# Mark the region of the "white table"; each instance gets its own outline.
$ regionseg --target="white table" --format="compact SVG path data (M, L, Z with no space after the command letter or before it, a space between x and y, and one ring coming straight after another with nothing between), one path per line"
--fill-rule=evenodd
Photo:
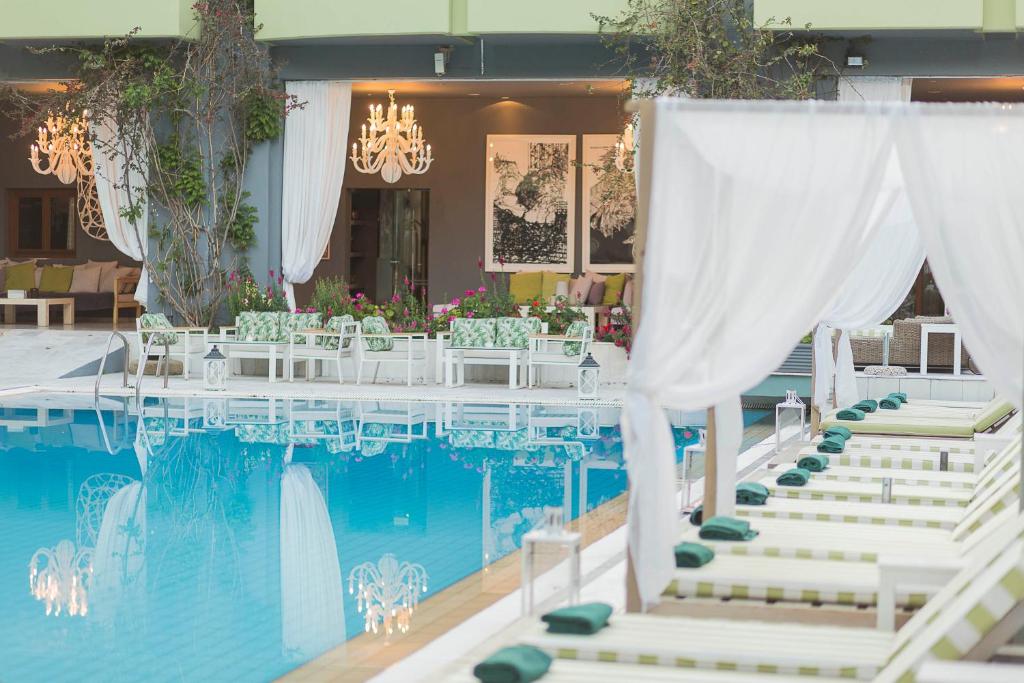
M961 355L962 343L961 334L958 327L955 323L923 323L920 329L920 374L925 375L928 371L927 355L928 351L928 339L930 334L953 334L953 375L959 376L961 372Z
M241 348L266 349L268 362L268 382L275 382L277 378L276 363L279 353L287 368L289 361L289 342L245 341L222 338L216 342L209 344L210 348L215 344L221 347L228 359L229 372L230 372L231 348ZM255 358L250 354L245 354L243 358Z
M0 303L3 307L4 315L4 322L12 325L15 321L15 310L17 306L34 306L37 310L37 327L49 327L49 306L61 306L63 311L63 324L68 327L74 323L75 311L75 303L73 298L67 297L57 297L55 298L0 298Z
M478 365L507 365L509 369L509 389L517 389L522 387L520 368L526 367L526 349L518 348L503 348L449 347L444 349L446 387L464 386L465 382L465 366L467 362ZM467 360L466 353L475 354L486 353L486 355L471 355Z

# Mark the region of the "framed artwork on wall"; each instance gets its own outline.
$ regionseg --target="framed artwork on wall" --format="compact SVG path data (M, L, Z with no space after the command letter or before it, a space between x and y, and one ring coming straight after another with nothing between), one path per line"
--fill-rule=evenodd
M534 270L569 272L574 271L575 185L576 135L488 135L486 139L485 250L485 266L487 270L523 271Z
M633 249L635 232L636 190L634 175L619 170L615 165L615 145L619 138L616 134L583 135L582 161L583 165L583 207L585 220L583 228L583 270L604 273L635 272Z

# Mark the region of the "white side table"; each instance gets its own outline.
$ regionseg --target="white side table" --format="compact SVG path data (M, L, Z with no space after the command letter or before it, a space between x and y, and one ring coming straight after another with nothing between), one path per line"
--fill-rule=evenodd
M537 545L552 545L558 547L567 547L569 551L569 605L575 605L580 603L580 551L581 535L577 532L560 531L556 533L543 529L528 532L523 536L521 552L522 558L521 586L522 596L522 614L528 616L533 614L534 594L533 590L534 578L534 554Z
M953 374L957 376L961 375L961 353L962 345L961 334L957 325L953 323L926 323L921 325L920 338L920 374L925 375L928 371L927 354L929 334L952 334L954 347L953 352Z

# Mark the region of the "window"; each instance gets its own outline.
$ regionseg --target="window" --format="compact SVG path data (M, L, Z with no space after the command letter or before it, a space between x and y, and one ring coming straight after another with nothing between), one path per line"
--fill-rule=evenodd
M70 257L75 255L75 233L78 223L75 190L68 188L32 190L8 190L8 231L9 253L14 256Z
M901 306L891 319L903 319L918 316L945 316L945 304L936 284L928 263L925 262L914 285Z

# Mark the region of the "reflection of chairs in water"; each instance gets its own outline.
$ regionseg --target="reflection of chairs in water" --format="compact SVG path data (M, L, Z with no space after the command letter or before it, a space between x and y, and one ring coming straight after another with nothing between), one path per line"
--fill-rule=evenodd
M462 430L488 430L496 432L503 431L514 432L524 428L525 406L514 404L493 404L458 402L446 402L442 407L439 415L437 432L439 436L449 431Z
M140 417L147 426L146 429L152 439L155 433L162 432L163 439L169 436L179 437L186 436L193 432L202 431L202 427L204 415L204 400L196 397L185 397L183 398L160 398L156 404L142 405L140 412Z
M357 445L362 453L366 456L366 447L370 446L371 451L378 447L370 444L383 444L378 454L390 443L410 443L414 440L427 438L427 429L426 406L421 403L402 401L363 401L358 403L358 420Z
M330 453L350 452L356 446L358 423L351 405L337 401L307 400L294 400L289 402L289 434L291 443L313 445L322 441Z

